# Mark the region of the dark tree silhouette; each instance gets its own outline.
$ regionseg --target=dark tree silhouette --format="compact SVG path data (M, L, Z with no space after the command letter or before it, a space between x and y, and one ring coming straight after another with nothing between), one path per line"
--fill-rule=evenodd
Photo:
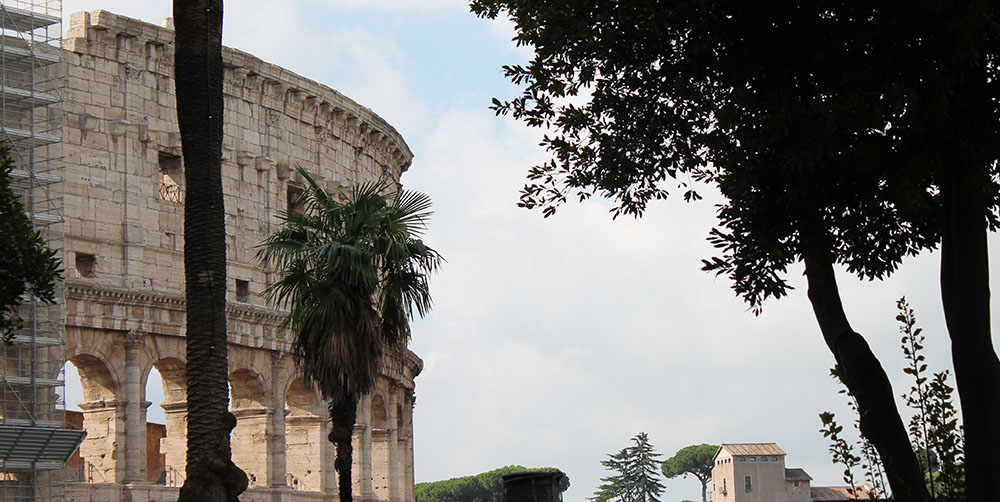
M843 310L833 266L869 279L886 277L907 256L942 245L942 294L967 432L967 493L972 500L992 497L991 479L1000 478L1000 428L990 425L1000 421L1000 365L990 337L986 231L997 222L997 160L1000 156L1000 111L996 105L1000 78L1000 4L982 1L962 5L927 1L856 4L852 2L753 2L725 0L675 4L657 2L473 0L472 11L487 18L509 13L517 26L516 42L534 47L536 56L526 65L505 66L507 75L524 89L519 98L494 102L494 109L536 126L552 127L542 144L553 154L550 162L532 168L520 204L550 214L570 196L604 195L615 200L614 214L641 215L649 202L666 197L672 184L693 201L697 182L715 183L726 198L711 238L721 255L705 262L705 268L732 278L735 290L758 312L764 299L784 297L789 287L784 276L791 263L804 263L812 306L823 336L860 408L861 428L881 454L895 497L908 500L929 499L883 368Z

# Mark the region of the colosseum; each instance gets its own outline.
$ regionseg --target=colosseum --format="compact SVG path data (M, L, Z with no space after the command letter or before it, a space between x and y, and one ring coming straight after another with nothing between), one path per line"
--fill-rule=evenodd
M185 473L185 319L182 230L184 179L174 97L172 32L168 19L162 27L104 11L73 13L62 45L65 74L63 143L65 162L65 357L78 370L83 390L82 425L88 435L79 450L79 468L67 486L67 501L105 501L174 500ZM240 422L232 436L234 460L251 478L243 501L335 500L337 484L323 403L314 388L302 384L289 354L289 332L281 327L284 313L269 306L259 294L275 273L256 264L255 248L279 223L275 215L295 203L303 184L294 167L301 166L334 194L360 182L387 177L397 183L413 155L396 130L373 112L332 89L233 48L224 49L226 114L223 160L229 288L228 313L231 407ZM414 501L413 432L414 379L423 365L416 355L405 349L385 356L376 391L363 398L354 435L354 494L362 501ZM148 437L146 385L154 367L162 378L165 420L158 438Z

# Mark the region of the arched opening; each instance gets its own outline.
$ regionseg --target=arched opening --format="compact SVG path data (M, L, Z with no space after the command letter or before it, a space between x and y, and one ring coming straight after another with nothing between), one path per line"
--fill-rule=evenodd
M306 385L301 378L296 378L287 389L286 398L289 415L285 418L286 462L286 471L287 483L293 490L322 491L322 472L325 465L322 461L324 448L328 442L325 433L325 411L321 405L316 389L310 385Z
M230 405L232 412L238 419L236 428L232 431L231 442L234 462L247 473L250 486L268 486L268 410L265 403L267 394L260 375L248 369L238 369L230 374Z
M147 410L147 481L168 486L182 486L185 478L186 454L186 415L187 399L185 366L183 361L173 357L157 360L153 365L146 380L145 395L149 406Z
M124 465L118 465L114 448L124 444L124 415L116 400L116 383L107 365L98 357L88 354L80 354L69 359L64 375L68 383L67 409L66 416L67 426L87 430L87 436L75 454L67 463L67 480L92 483L114 483L120 481L124 473Z

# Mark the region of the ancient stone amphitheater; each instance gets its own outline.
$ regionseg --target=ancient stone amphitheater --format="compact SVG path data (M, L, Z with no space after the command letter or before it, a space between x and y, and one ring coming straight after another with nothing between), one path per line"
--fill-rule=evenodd
M79 468L66 488L68 501L174 500L185 472L185 316L182 251L184 179L175 109L172 29L101 11L73 13L62 47L66 82L64 97L66 298L65 355L81 376L84 400L80 405L87 437L80 449ZM289 332L280 327L284 316L257 295L275 275L256 263L254 246L277 227L276 213L293 204L303 185L293 167L302 166L330 191L336 192L359 182L386 176L398 182L413 156L396 130L370 110L334 90L236 49L224 50L226 107L223 169L227 233L231 406L240 423L233 434L234 460L252 479L243 501L336 499L336 476L323 403L313 388L303 385L289 356ZM423 362L409 350L386 355L376 391L363 399L355 434L354 493L362 500L413 501L413 381ZM163 378L165 438L147 438L145 387L154 367Z

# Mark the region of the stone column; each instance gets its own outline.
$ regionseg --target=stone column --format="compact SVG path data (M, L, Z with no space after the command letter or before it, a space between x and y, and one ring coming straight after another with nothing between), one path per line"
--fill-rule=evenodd
M372 463L373 491L376 499L383 500L388 500L390 497L389 489L390 477L389 473L390 469L389 454L389 430L386 428L378 428L374 427L371 429L372 441Z
M276 377L282 374L282 364L286 358L284 353L274 350L271 355L272 372L271 406L272 410L268 446L268 468L270 475L269 486L278 488L287 486L286 474L287 470L286 451L285 395L282 380Z
M387 412L388 442L388 473L387 471L389 494L389 498L391 502L401 502L401 496L400 489L401 485L399 477L401 471L399 468L399 457L398 448L399 432L397 410L399 403L398 397L401 390L399 383L394 381L390 386Z
M187 419L187 401L165 403L161 405L164 410L166 423L166 437L160 440L160 450L165 456L165 482L167 486L182 486L186 477L186 449Z
M335 458L335 448L328 438L332 430L332 424L324 417L322 421L322 425L321 429L322 433L320 440L321 476L322 491L325 495L325 499L332 501L339 501L339 488L337 480L337 475L334 464ZM321 412L323 407L319 406Z
M143 345L142 333L135 330L128 330L124 336L126 357L125 364L125 460L126 466L124 483L137 483L146 482L146 466L147 462L146 447L146 410L142 401L141 368L140 357Z
M372 483L372 462L371 449L372 445L371 426L371 409L372 397L369 393L361 398L358 408L358 418L352 440L354 448L353 468L354 474L354 491L362 502L375 499Z
M84 427L88 433L79 450L84 462L83 480L90 483L123 483L126 477L125 426L125 403L113 400L108 401L92 401L79 403L84 419Z
M268 455L271 449L268 444L271 433L268 429L270 420L271 410L263 407L253 407L230 410L237 418L237 427L233 430L231 442L234 462L245 471L249 479L249 486L267 486L270 480Z
M359 500L363 501L362 492L362 481L363 477L362 470L363 461L361 452L362 448L365 425L361 423L356 423L352 432L352 448L353 452L352 461L352 495ZM358 416L358 420L360 420L361 411L359 404Z

